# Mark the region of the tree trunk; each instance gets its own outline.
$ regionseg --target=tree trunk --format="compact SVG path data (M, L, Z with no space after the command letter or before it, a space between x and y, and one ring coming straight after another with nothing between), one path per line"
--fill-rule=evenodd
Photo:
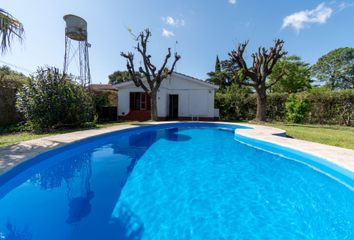
M157 109L157 93L154 91L152 91L151 94L151 120L156 121L158 120Z
M256 116L255 120L258 121L266 121L266 91L265 87L262 87L257 90L257 109Z

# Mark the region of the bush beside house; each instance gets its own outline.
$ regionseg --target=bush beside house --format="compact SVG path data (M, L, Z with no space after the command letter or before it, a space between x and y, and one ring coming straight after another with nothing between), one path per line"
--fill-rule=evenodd
M117 120L117 107L118 99L117 90L113 88L114 87L110 84L91 84L89 87L90 92L94 102L95 109L95 113L97 117L99 122L109 121L113 121Z
M17 104L18 109L23 113L25 118L35 131L49 131L52 129L63 127L78 127L94 121L94 107L92 99L89 93L88 89L76 83L69 77L60 73L58 69L54 68L40 68L33 77L30 78L23 86L18 93Z

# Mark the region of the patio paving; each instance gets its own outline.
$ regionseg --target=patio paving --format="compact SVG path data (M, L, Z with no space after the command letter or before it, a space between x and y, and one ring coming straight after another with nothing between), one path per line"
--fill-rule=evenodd
M86 130L68 133L62 134L36 139L25 141L15 144L3 147L0 147L0 174L10 169L19 163L28 159L32 158L37 155L42 153L65 145L77 141L90 137L115 131L129 128L138 127L135 125L119 125L105 128L103 128Z

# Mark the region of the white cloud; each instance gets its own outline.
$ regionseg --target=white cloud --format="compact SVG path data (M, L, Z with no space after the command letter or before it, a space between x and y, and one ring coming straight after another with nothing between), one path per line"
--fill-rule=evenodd
M353 7L354 5L354 3L342 2L338 5L338 11L341 11L347 8Z
M162 30L162 36L166 37L167 38L175 36L174 35L174 33L173 32L168 30L164 28Z
M236 0L228 0L229 3L233 5L236 4Z
M283 20L282 28L291 27L292 27L298 32L302 29L309 24L313 23L324 24L331 16L333 12L332 8L329 7L324 4L326 3L320 3L315 9L296 12L290 15L285 17Z
M184 26L185 25L185 21L184 19L180 19L174 18L170 16L166 16L168 17L162 17L162 20L165 24L176 27Z

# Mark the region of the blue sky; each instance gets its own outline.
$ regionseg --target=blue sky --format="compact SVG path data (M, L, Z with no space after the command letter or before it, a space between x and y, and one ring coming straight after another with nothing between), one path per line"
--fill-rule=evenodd
M15 43L11 52L1 56L0 60L19 66L29 71L33 71L39 66L49 65L62 68L64 55L64 32L65 24L61 16L69 13L79 15L88 21L89 41L92 45L90 49L90 63L93 82L105 84L108 80L108 75L114 71L125 69L125 61L120 55L121 51L133 50L135 43L127 28L131 28L135 34L148 27L152 33L151 43L149 47L154 63L159 67L168 47L178 51L182 58L177 65L177 71L203 79L207 77L206 73L213 70L217 53L222 60L240 41L251 40L247 52L248 57L259 46L270 46L275 38L285 39L285 49L291 54L299 55L307 62L313 64L322 55L335 48L348 46L354 48L354 0L341 1L283 0L266 1L262 0L210 0L206 1L188 0L79 0L0 0L0 6L8 11L24 23L26 35L23 44ZM141 61L137 60L136 65Z

